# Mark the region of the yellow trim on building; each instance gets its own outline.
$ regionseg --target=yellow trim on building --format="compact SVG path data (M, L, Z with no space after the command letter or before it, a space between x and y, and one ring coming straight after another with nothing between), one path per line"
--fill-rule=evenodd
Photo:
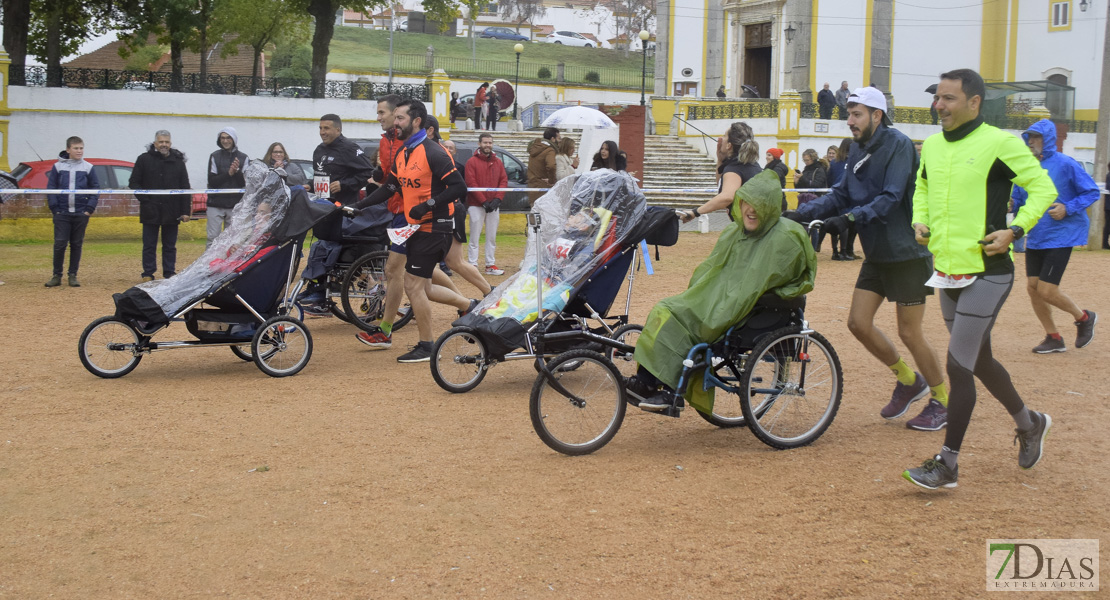
M1048 32L1065 31L1070 31L1072 28L1072 24L1074 13L1074 8L1072 0L1055 0L1049 2L1048 27ZM1067 20L1065 25L1058 26L1054 26L1054 13L1057 5L1067 5Z
M1006 74L1006 36L1008 23L1007 18L1008 5L999 1L984 2L982 8L980 59L979 72L985 81L990 82L1004 81Z
M818 20L819 0L812 0L811 8L809 61L810 69L810 91L815 92L818 90L817 83L817 48ZM837 84L838 89L840 84Z
M1099 113L1098 109L1074 109L1072 118L1076 121L1099 121Z
M150 116L182 118L210 118L215 119L244 120L289 121L318 122L318 117L287 117L252 115L229 115L197 114L158 112L110 111L24 108L12 108L11 112L60 114L78 114L116 116L120 115L135 116ZM377 119L366 119L344 118L345 123L353 122L362 123L378 123Z
M675 63L674 42L674 36L676 24L676 0L669 0L668 13L668 37L667 54L666 58L667 62L666 73L667 89L663 91L665 95L673 94L673 71ZM656 55L656 62L660 58Z
M864 27L864 41L863 64L862 73L863 79L860 84L860 86L870 85L871 79L872 47L874 20L874 0L867 0L865 12Z
M1006 74L1007 76L1007 81L1015 81L1016 75L1018 22L1019 8L1020 0L1011 0L1009 29L1008 33L1009 41L1009 52L1006 60L1007 64Z
M704 0L704 4L706 17L703 21L702 58L699 91L699 96L711 96L715 97L716 90L706 90L707 74L708 40L708 30L709 20L708 16L709 10L709 0Z

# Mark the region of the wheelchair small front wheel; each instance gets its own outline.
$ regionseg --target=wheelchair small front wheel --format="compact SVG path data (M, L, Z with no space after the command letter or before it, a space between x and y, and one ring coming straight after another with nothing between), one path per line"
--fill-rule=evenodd
M605 355L616 367L623 376L630 377L636 375L637 367L633 352L627 352L611 347L606 347ZM637 324L625 324L615 330L611 336L613 340L635 347L644 326Z
M723 428L741 427L747 424L742 408L740 395L718 387L714 392L714 400L711 412L703 412L697 409L697 414L713 425ZM731 360L716 358L717 364L712 367L714 375L722 382L735 388L739 388L742 378L737 366Z
M141 360L144 341L133 327L121 319L114 316L106 316L93 321L82 333L79 340L79 357L84 367L96 376L108 379L122 377L135 369Z
M621 426L626 411L622 378L616 367L602 354L590 350L576 349L558 355L547 364L551 375L570 396L565 395L555 388L543 372L538 375L530 395L529 409L533 427L539 437L549 448L568 455L584 455L602 448L613 438ZM568 362L579 363L574 369L564 369L559 367Z
M838 410L842 394L843 382L842 368L837 354L826 338L816 332L802 333L801 326L790 326L775 331L763 338L752 351L742 373L740 401L744 416L752 432L763 442L775 448L786 449L808 445L820 437L831 424Z
M256 365L264 373L272 377L284 377L294 375L304 368L310 360L312 352L312 337L302 322L289 316L276 316L265 321L256 331L251 344L251 354Z
M454 393L465 393L475 388L484 378L489 367L486 346L471 327L454 327L439 337L434 344L430 364L431 372L434 380L442 389Z

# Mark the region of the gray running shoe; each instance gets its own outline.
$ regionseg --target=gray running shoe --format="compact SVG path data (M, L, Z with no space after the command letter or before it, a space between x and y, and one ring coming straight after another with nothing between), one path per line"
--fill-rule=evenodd
M957 488L958 466L954 469L947 467L940 455L936 455L933 459L926 460L921 467L909 469L902 473L902 477L911 483L923 488L934 490L940 487L951 488Z
M898 382L889 403L881 410L880 415L887 420L898 418L905 414L910 404L924 398L930 393L929 386L921 375L915 372L915 380L913 384L908 386Z
M1086 321L1079 321L1075 322L1077 333L1075 344L1076 348L1084 348L1093 340L1094 334L1094 329L1097 322L1097 315L1094 311L1084 310L1088 318Z
M947 410L941 403L934 398L930 398L929 402L919 415L907 421L906 426L910 429L922 431L937 431L945 427L947 423Z
M1059 352L1066 352L1067 349L1065 344L1062 339L1058 340L1049 335L1046 336L1042 343L1033 348L1033 352L1039 354L1043 354Z
M1044 440L1052 424L1051 418L1048 414L1030 411L1034 426L1032 430L1026 431L1019 429L1015 429L1015 443L1020 443L1019 456L1019 466L1024 469L1030 469L1037 465L1042 457Z

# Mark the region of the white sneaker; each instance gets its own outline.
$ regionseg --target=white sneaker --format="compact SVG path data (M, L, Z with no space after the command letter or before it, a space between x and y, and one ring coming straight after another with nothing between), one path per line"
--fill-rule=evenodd
M490 265L486 267L485 272L486 275L490 275L497 276L504 275L505 271L499 268L495 265Z

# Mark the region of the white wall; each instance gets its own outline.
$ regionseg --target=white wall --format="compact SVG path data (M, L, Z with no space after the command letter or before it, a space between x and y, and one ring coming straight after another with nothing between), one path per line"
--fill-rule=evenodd
M674 4L674 19L671 49L672 61L670 66L672 82L696 82L698 85L697 96L711 96L717 91L702 89L705 76L703 65L705 52L706 4L705 0L672 0ZM684 76L681 71L688 67L694 72L689 76ZM666 94L674 94L673 88L666 90Z
M817 18L818 24L815 67L816 86L814 90L814 98L825 82L829 82L831 90L839 89L842 81L847 81L850 90L867 85L863 61L864 57L865 34L866 0L837 0L817 3ZM792 49L786 52L783 60L792 60Z
M217 149L216 138L221 127L232 126L237 130L240 149L253 158L261 158L271 142L281 141L293 158L311 159L313 150L320 142L318 131L319 116L333 112L344 119L344 134L350 137L379 137L382 131L376 120L376 104L369 101L334 99L285 98L110 90L92 90L11 86L9 90L9 105L12 111L8 145L10 166L29 160L38 160L35 151L44 159L55 158L69 136L76 135L84 138L87 157L108 158L133 161L153 139L155 130L165 129L171 132L174 146L187 154L190 180L194 188L206 188L207 178L205 168L208 155Z
M940 73L959 68L979 69L982 32L982 3L970 3L963 0L932 0L927 3L895 3L892 57L892 91L896 106L915 107L930 107L933 97L923 91L930 85L938 82Z
M1075 87L1075 107L1079 109L1097 109L1099 105L1099 81L1101 77L1101 62L1104 45L1106 8L1105 4L1096 3L1085 12L1080 11L1078 1L1072 3L1072 27L1070 31L1049 31L1049 10L1045 2L1025 0L1020 2L1019 14L1016 79L1020 81L1047 79L1045 72L1051 69L1061 69L1072 72L1068 78L1068 85Z

